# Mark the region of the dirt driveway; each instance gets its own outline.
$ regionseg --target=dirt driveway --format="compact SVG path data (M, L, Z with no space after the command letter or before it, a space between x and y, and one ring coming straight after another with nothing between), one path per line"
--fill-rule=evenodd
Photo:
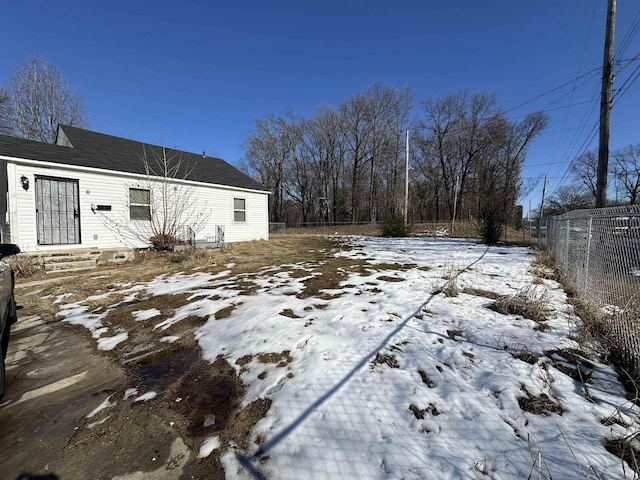
M101 479L127 479L224 478L224 472L217 457L197 458L198 449L206 432L202 421L215 413L219 429L222 425L241 436L251 425L237 425L234 407L243 392L232 368L224 362L207 363L199 361L196 349L144 352L126 363L95 349L95 344L84 329L63 323L30 300L41 294L42 286L27 284L16 288L17 301L24 306L19 312L19 320L13 329L7 359L7 391L0 408L0 462L3 478L14 479L27 472L35 478L68 479L94 478ZM188 387L195 382L207 388L207 398L200 398ZM157 391L154 402L149 402L136 392ZM217 411L211 412L197 405L213 403Z

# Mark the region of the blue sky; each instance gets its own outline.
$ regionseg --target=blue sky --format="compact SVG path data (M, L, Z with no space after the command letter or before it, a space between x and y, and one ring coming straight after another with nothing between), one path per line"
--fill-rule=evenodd
M571 158L585 149L598 116L599 80L597 71L522 107L512 108L601 66L607 0L519 0L382 1L248 1L216 2L194 1L9 1L2 5L3 40L0 44L0 83L7 83L12 69L33 54L58 67L84 99L89 127L100 132L222 157L235 165L243 155L241 144L257 119L268 113L282 115L289 109L298 115L311 116L318 107L331 106L377 82L399 88L409 85L416 100L416 115L420 113L419 101L462 90L495 92L499 104L514 120L536 109L549 109L551 123L530 149L524 174L527 179L549 174L549 194L559 185ZM630 80L612 110L611 150L640 141L640 83ZM640 53L640 33L630 35L640 10L637 0L617 0L616 53L622 64ZM614 88L622 86L640 64L639 59L625 68L616 79ZM542 181L531 196L533 205L538 204ZM627 36L630 40L624 50L619 49ZM590 148L597 148L597 133ZM523 198L526 213L529 198Z

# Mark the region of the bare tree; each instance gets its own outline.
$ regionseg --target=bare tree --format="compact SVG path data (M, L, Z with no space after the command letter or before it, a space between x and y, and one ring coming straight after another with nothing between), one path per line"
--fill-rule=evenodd
M481 234L484 241L490 244L495 243L499 240L503 230L509 224L515 225L520 224L521 212L517 213L516 204L522 189L521 171L529 144L546 126L548 122L548 117L540 111L527 115L521 123L509 122L503 115L496 115L489 121L487 126L492 142L491 152L481 161L479 188L479 216Z
M640 192L640 143L615 151L613 154L614 166L613 173L619 185L625 199L632 205L638 203Z
M5 135L12 135L13 130L9 124L4 120L9 118L10 107L9 105L10 95L9 90L5 87L0 86L0 134Z
M594 208L594 198L585 186L579 183L565 185L558 188L554 194L549 198L547 206L545 206L545 215L559 215L573 210L590 208Z
M248 134L243 144L245 151L245 159L251 172L255 173L261 183L267 187L272 193L269 199L269 213L271 222L281 222L285 221L284 214L285 188L284 180L285 165L290 159L288 124L284 118L269 114L256 121L255 129Z
M207 225L209 214L206 203L200 203L193 186L189 184L187 180L193 168L180 152L161 147L144 147L140 157L145 174L143 181L132 183L129 189L129 196L125 204L125 211L113 215L109 213L96 210L104 224L117 233L128 244L144 243L158 249L167 249L192 239Z
M13 71L9 87L4 87L2 93L7 99L0 107L0 132L32 140L50 143L54 143L58 124L64 124L72 126L85 127L85 121L82 99L73 92L68 81L63 78L57 67L47 64L44 60L32 57Z
M582 154L575 158L571 164L570 170L575 180L582 182L595 199L596 195L596 184L598 164L598 156L596 151L589 151Z
M431 151L430 155L436 160L439 173L442 177L442 200L448 211L449 219L453 218L457 184L459 192L472 192L477 190L479 162L486 157L492 148L493 140L487 127L489 122L496 113L497 108L494 96L483 92L473 94L463 91L435 99L429 99L423 103L425 117L421 123L423 148L428 147ZM474 203L473 194L459 199L461 204L465 203L470 206Z
M317 219L322 222L329 221L333 222L347 220L342 217L347 200L344 178L345 166L344 144L340 127L339 113L330 108L322 108L313 117L306 122L304 142L308 161L316 180L314 184L315 190L315 208L317 212Z

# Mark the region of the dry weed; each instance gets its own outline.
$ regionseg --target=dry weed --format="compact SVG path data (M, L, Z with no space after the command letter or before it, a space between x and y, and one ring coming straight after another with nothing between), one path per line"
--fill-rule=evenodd
M623 465L626 463L635 473L634 479L640 475L640 432L635 432L626 436L618 438L612 438L605 441L604 446L607 451L618 457L623 461Z
M7 259L15 274L16 278L31 278L44 273L44 266L39 262L37 258L29 255L17 255Z
M449 265L445 265L443 275L440 277L445 280L445 284L435 286L433 292L435 294L444 293L448 297L456 297L460 293L460 289L458 280L460 273L464 270L456 268L453 264Z
M548 300L545 292L538 293L534 287L530 286L523 289L514 295L504 296L495 301L489 308L499 313L507 315L519 315L530 320L534 321L539 324L540 328L544 328L543 324L548 318L550 311L547 306Z

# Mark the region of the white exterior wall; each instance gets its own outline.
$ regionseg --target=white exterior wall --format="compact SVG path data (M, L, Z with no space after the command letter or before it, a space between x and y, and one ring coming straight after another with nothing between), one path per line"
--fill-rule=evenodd
M94 169L50 164L46 166L41 162L22 161L13 159L7 161L8 189L8 213L12 243L17 243L24 252L67 250L75 248L94 248L98 249L147 246L139 242L136 244L116 234L99 216L111 216L120 221L129 218L128 205L129 187L149 188L146 177ZM192 182L188 182L188 187L193 188L194 209L208 212L208 221L205 229L196 233L197 240L216 236L216 226L223 226L227 243L260 239L268 239L268 193ZM56 177L78 181L81 244L38 245L37 240L35 184L35 176ZM246 222L233 222L233 198L244 198L246 202ZM111 205L111 211L93 212L91 206ZM23 175L29 180L29 189L24 191L20 180Z

